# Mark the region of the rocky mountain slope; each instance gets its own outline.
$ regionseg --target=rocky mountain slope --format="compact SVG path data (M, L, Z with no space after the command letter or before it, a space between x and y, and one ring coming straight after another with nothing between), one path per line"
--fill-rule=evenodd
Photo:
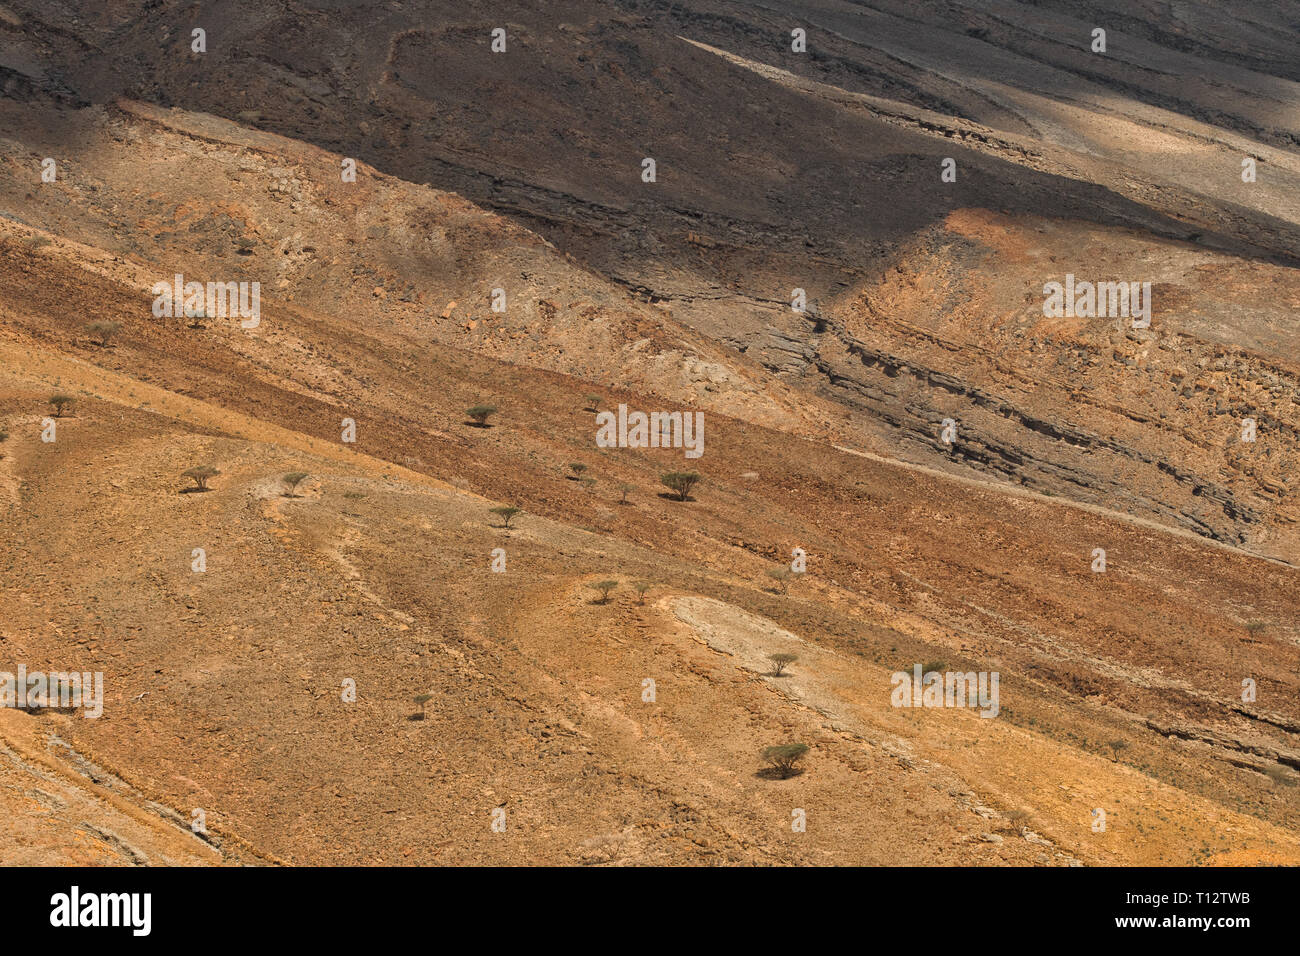
M31 863L506 863L1241 864L1300 862L1300 577L1296 480L1300 78L1284 38L1297 32L1284 4L1256 4L1248 18L1218 5L939 3L274 3L198 9L172 2L49 5L4 0L0 28L0 666L103 671L105 716L0 710L0 804L19 823L0 838L0 861ZM618 407L703 412L706 453L598 446L593 412ZM1001 674L999 714L891 706L891 675L914 667ZM1045 315L1043 285L1066 278L1150 283L1151 321ZM259 319L154 314L154 283L186 280L261 283ZM810 745L803 774L776 780L757 751L790 740ZM664 493L659 474L689 467L704 477L685 502ZM207 493L190 493L185 469L216 468ZM775 579L797 548L807 553L807 574ZM498 408L487 428L466 419L475 404ZM1107 29L1107 53L1088 49L1094 27ZM790 51L792 28L807 30L807 53ZM798 656L780 677L768 658ZM617 580L608 604L592 585ZM523 509L504 528L497 506ZM92 323L117 323L105 345Z

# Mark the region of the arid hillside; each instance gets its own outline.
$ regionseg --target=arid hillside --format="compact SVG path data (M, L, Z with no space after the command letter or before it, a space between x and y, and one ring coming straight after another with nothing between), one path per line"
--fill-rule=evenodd
M282 2L205 10L175 3L42 4L2 0L0 41L0 667L103 673L103 716L57 707L0 710L0 864L794 864L1233 865L1300 861L1300 510L1296 469L1300 416L1300 82L1286 5L1261 3L1247 20L1196 2L1173 17L1162 5L842 2L366 3ZM597 413L618 408L703 415L703 453L599 444ZM894 674L914 670L1000 675L996 709L896 706ZM1151 317L1046 314L1046 283L1147 282ZM156 284L257 282L259 315L158 313ZM774 772L759 751L791 742L809 746L792 776ZM660 476L689 469L701 480L679 501ZM1095 26L1107 28L1107 52L1089 50Z

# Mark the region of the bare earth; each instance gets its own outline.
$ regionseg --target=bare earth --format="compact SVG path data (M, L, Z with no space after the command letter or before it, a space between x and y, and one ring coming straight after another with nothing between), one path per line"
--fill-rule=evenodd
M255 4L241 16L206 11L210 53L188 54L190 12L123 0L57 18L36 2L5 0L0 8L0 562L0 669L102 671L104 715L0 709L0 863L18 865L545 864L1300 865L1300 332L1300 72L1285 4L1262 2L1240 19L1208 2L1128 13L1129 4L873 2L688 2ZM1042 285L1066 275L1153 283L1151 329L1108 318L1045 319ZM892 707L890 675L917 665L1001 674L999 712ZM702 410L706 450L597 448L592 409ZM186 279L261 282L261 319L154 317L152 285ZM777 780L758 752L788 741L810 746L799 775ZM671 500L659 475L693 468L704 476L686 502ZM769 574L800 548L808 565L784 590ZM206 463L221 472L193 494L182 471ZM1087 51L1093 20L1111 26L1106 57ZM790 25L806 25L812 56L789 52ZM487 52L489 26L507 25L509 53ZM106 347L84 328L97 320L121 325ZM499 408L485 429L465 419L478 403ZM784 676L772 674L773 653L798 655ZM659 182L640 182L644 156L657 158ZM1241 182L1242 156L1258 160L1258 182ZM945 157L957 159L957 183L939 181ZM490 508L522 507L507 529ZM608 604L591 585L618 580ZM52 394L76 399L55 419ZM308 473L291 497L282 476Z

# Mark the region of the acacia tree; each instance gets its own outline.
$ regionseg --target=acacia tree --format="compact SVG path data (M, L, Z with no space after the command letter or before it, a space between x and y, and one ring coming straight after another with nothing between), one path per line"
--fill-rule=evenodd
M640 581L634 584L633 586L638 595L638 604L644 605L646 592L651 588L650 582Z
M580 479L588 467L586 464L579 462L569 463L569 467L573 474L574 478Z
M1017 809L1006 813L1005 817L1012 831L1018 834L1023 834L1024 828L1028 825L1029 813L1024 810Z
M702 477L698 472L670 472L662 474L660 479L662 483L676 494L677 500L685 502L688 498L691 489L700 481Z
M53 408L55 413L55 417L62 417L65 407L74 403L75 399L71 396L65 394L57 393L50 396L49 403Z
M774 667L773 676L779 677L784 675L786 667L790 664L798 660L797 655L786 653L777 653L768 655L768 659L773 662Z
M792 576L792 572L788 569L783 567L769 568L766 574L773 579L782 594L786 594L788 590L788 583Z
M488 418L497 412L496 406L480 405L476 405L466 410L466 414L473 420L477 427L488 427L487 422Z
M621 494L620 505L628 505L627 496L631 491L635 490L635 486L629 483L621 483L619 489Z
M798 743L785 744L766 747L761 751L761 757L770 764L777 775L784 779L794 776L803 771L797 765L807 753L809 749L806 744Z
M1263 770L1264 774L1271 780L1273 784L1286 787L1292 787L1297 785L1296 777L1283 766L1279 764L1271 764Z
M509 529L511 520L524 510L514 506L499 506L491 509L491 513L495 514L501 517L503 521L503 527Z
M220 471L214 467L209 465L202 465L188 469L182 473L183 477L191 478L196 484L196 490L201 492L209 490L206 483L212 478L219 475Z
M85 327L86 331L96 337L100 346L106 348L110 345L112 337L121 329L120 323L109 321L97 321L89 323Z
M282 479L287 488L285 495L287 497L299 497L296 493L296 488L309 474L305 472L291 472L284 475Z
M433 699L433 695L428 693L423 693L414 697L414 701L420 708L419 720L424 720L426 716L426 706L429 701Z
M588 586L601 593L601 600L597 603L606 604L609 602L610 592L620 583L616 580L604 580Z

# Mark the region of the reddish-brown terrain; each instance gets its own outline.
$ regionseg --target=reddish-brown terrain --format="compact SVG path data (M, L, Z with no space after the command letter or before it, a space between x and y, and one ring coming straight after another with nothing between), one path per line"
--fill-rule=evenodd
M276 2L212 14L177 3L111 2L54 15L40 3L2 0L0 36L0 667L103 672L104 715L0 709L0 864L830 864L1209 865L1300 862L1300 509L1296 468L1300 413L1300 72L1285 4L1259 3L1247 19L1198 2L1172 22L1161 4L819 2L373 3ZM917 665L1001 674L999 713L891 707L891 674ZM1043 285L1066 275L1153 284L1150 329L1112 318L1045 318ZM598 447L594 409L701 410L705 452ZM152 286L179 273L200 281L260 281L261 319L155 317ZM810 746L800 775L778 780L758 752L789 741ZM689 468L704 476L687 501L671 500L659 475ZM200 494L181 473L202 464L220 471ZM466 419L478 403L499 408L485 429ZM1108 27L1109 53L1088 51L1093 26ZM809 53L790 53L791 27L808 29ZM774 580L801 548L807 574ZM193 26L206 28L208 53L188 51ZM771 673L774 653L798 655L784 676ZM506 54L488 49L496 25L510 37ZM641 182L642 158L656 158L658 182ZM87 325L119 324L106 346ZM507 529L492 507L521 507ZM618 580L607 604L591 585ZM282 476L308 474L290 496Z

